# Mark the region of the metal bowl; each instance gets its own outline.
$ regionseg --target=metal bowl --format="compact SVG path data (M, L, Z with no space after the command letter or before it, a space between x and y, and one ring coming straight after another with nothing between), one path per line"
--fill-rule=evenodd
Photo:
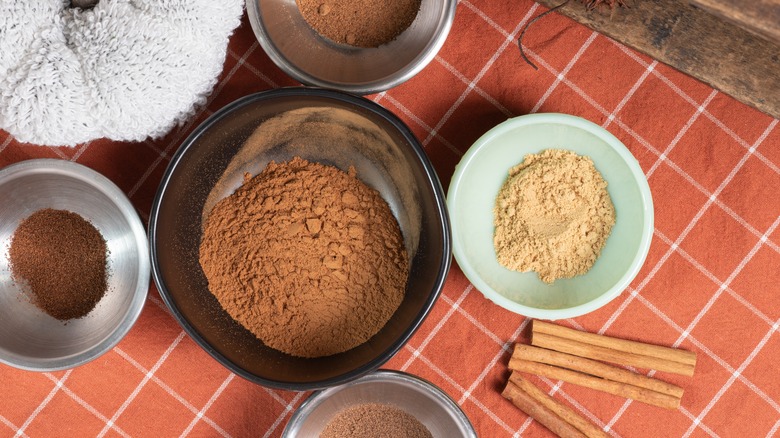
M420 9L413 23L393 41L376 48L358 48L334 42L320 35L310 27L301 14L295 1L271 0L247 0L246 6L250 22L258 41L273 62L293 78L305 84L342 90L358 94L369 94L390 89L408 80L424 68L435 56L444 43L454 20L457 0L422 0Z
M431 433L435 437L462 438L476 438L477 436L470 421L456 403L445 393L433 384L413 375L397 371L381 370L347 384L313 393L294 413L282 434L283 438L308 437L319 436L330 420L341 411L355 405L367 403L376 403L393 405L415 416Z
M301 88L286 88L259 93L242 98L220 110L197 128L178 150L165 173L152 208L149 227L153 275L162 296L176 318L192 338L216 359L236 374L262 385L291 390L308 390L341 384L374 370L391 358L407 341L425 318L440 292L451 263L450 231L443 191L433 168L421 146L405 125L389 111L366 99L335 91ZM267 347L250 332L232 319L210 292L198 259L203 216L214 202L229 195L241 185L245 172L256 175L272 160L285 161L296 156L345 169L354 166L360 179L378 191L390 206L399 223L410 258L410 274L403 301L383 329L365 343L344 353L313 359L294 357ZM312 112L291 124L296 127L249 156L240 151L243 144L261 123L280 114L294 111ZM339 127L340 136L329 137L329 131L317 127L322 123ZM371 138L370 147L356 138ZM237 158L238 166L229 166Z
M149 285L149 266L148 244L143 226L131 203L118 187L102 175L80 164L56 159L36 159L20 162L0 170L0 362L22 369L37 371L50 371L68 369L89 362L111 349L125 336L139 316L146 299ZM70 320L65 324L40 310L24 297L24 293L11 277L8 250L13 234L21 221L33 213L46 208L68 210L80 215L92 223L105 238L109 252L108 261L108 291L93 310L83 318Z

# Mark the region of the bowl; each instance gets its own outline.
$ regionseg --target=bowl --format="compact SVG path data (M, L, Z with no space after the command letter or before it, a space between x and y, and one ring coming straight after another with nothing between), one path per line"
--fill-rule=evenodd
M149 227L153 275L164 300L187 333L213 357L236 374L261 385L288 390L308 390L341 384L378 368L398 351L420 325L439 295L451 263L450 230L443 191L435 172L418 141L396 116L369 100L337 91L302 88L289 88L268 91L244 97L218 111L197 128L177 151L165 173L152 208ZM210 292L198 259L203 215L216 200L226 197L241 185L245 171L256 176L271 160L286 161L296 156L345 170L354 165L360 180L378 191L388 203L400 226L410 258L410 273L403 301L383 329L365 343L348 351L327 357L309 359L290 356L266 346L251 333L232 319ZM246 156L238 151L260 123L280 114L291 117L293 129ZM337 130L322 130L318 126L339 126ZM370 145L359 142L361 138L372 138ZM239 166L228 166L237 157ZM344 132L334 136L331 131Z
M637 275L648 253L653 232L653 202L647 181L636 159L619 140L603 128L582 118L563 114L532 114L509 119L490 130L475 142L457 165L448 192L448 204L452 223L454 256L465 275L486 297L503 308L528 317L553 320L579 316L598 309L617 297ZM522 162L525 155L552 148L568 150L590 157L608 184L607 189L616 210L616 222L596 263L586 274L567 279L559 279L551 284L543 283L535 272L522 273L509 270L498 263L493 243L494 225L493 209L499 189L507 179L509 169Z
M393 41L375 48L359 48L334 42L320 35L307 24L294 1L270 0L247 0L246 7L250 22L259 43L274 63L293 78L305 84L351 92L357 94L371 94L394 87L408 80L424 68L435 56L444 43L453 22L457 0L422 0L420 9L413 23Z
M148 293L150 269L148 241L144 228L134 208L121 190L104 176L80 164L56 159L33 159L8 166L0 170L0 362L22 369L34 371L53 371L73 368L95 359L115 346L127 333L140 315ZM36 211L46 208L69 210L82 216L94 225L106 241L109 252L108 259L107 292L92 311L82 318L68 320L67 324L48 315L23 298L23 290L12 280L8 252L12 237L20 222Z
M376 403L393 405L415 416L431 433L435 437L462 438L476 438L477 436L469 420L456 403L443 391L431 383L413 375L397 371L379 370L350 383L316 392L300 405L291 418L282 434L286 438L319 436L330 420L341 411L355 405L367 403Z

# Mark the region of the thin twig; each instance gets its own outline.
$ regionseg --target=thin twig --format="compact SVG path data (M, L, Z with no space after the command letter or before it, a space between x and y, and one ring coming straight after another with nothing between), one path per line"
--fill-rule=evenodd
M528 22L523 29L520 34L518 40L518 45L522 58L531 66L536 70L538 70L538 68L534 63L529 60L525 54L523 47L522 42L523 37L528 28L535 22L544 16L566 5L571 0L565 0L563 3L548 10L540 14Z

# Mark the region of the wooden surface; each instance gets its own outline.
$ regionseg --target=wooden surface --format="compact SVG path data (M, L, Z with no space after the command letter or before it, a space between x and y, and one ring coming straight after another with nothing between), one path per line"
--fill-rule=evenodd
M747 30L755 33L780 45L780 0L689 0L691 4L701 8L721 18L729 21Z
M629 8L620 8L611 13L606 9L588 11L581 2L572 1L556 11L702 81L727 94L776 118L780 118L780 44L773 43L681 0L634 0ZM537 0L542 4L549 7L560 5L561 0Z

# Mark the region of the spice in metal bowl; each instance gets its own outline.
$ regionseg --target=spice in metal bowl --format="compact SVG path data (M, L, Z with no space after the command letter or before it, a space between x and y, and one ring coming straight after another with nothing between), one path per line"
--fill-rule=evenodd
M9 249L9 257L13 278L27 293L32 303L51 316L64 321L83 317L91 312L104 295L107 288L107 244L100 232L88 221L76 213L64 210L42 209L34 213L22 221L14 233Z
M330 420L321 434L319 438L372 438L395 437L418 438L432 438L432 434L417 418L403 410L392 405L373 403L364 403L346 409L340 412Z
M296 0L298 7L307 23L319 34L333 41L358 47L368 48L377 47L393 40L412 24L420 8L421 0Z

